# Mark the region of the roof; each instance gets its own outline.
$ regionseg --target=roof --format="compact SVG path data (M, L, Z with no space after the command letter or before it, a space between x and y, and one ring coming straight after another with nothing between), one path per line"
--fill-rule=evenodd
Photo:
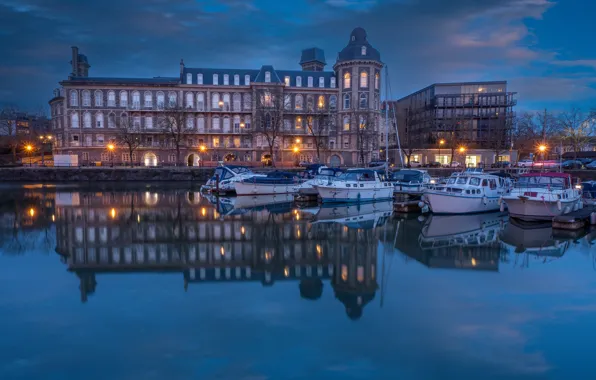
M357 27L352 31L348 45L338 54L337 63L344 62L342 61L361 60L363 59L368 60L381 61L380 53L367 41L367 33L363 28ZM363 47L366 47L363 54Z
M507 80L502 80L500 81L482 81L460 82L456 82L448 83L444 82L434 83L403 97L391 102L398 102L404 100L420 93L428 90L432 88L446 86L461 86L484 85L488 85L503 84L507 85ZM484 93L487 94L489 93Z
M545 172L543 173L526 173L521 175L520 177L545 177L564 178L569 178L572 176L571 175L567 173L553 172Z
M324 52L323 50L319 48L314 47L312 48L302 50L301 59L299 63L301 65L305 63L312 62L319 62L323 64L326 64Z

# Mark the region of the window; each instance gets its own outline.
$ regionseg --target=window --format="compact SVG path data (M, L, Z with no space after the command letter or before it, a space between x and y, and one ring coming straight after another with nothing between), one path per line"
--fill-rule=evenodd
M97 136L96 134L96 139L98 144L101 145L105 144L104 143L104 135L102 134L98 134Z
M350 120L348 116L344 116L343 123L343 130L345 131L349 131L350 129Z
M350 94L344 94L343 105L343 109L346 110L350 109L351 105L351 103Z
M309 87L313 87L313 78L314 77L310 76L308 77L307 78L307 86Z
M223 133L230 132L230 118L228 117L224 117L223 120Z
M252 108L252 96L249 94L244 94L244 109L247 110L251 110Z
M347 71L344 75L344 88L349 89L347 88L351 88L351 76Z
M367 51L367 47L366 46L362 46L361 49L361 55L366 55Z
M322 95L321 94L318 98L317 105L318 109L324 109L325 107L325 97Z
M284 109L289 110L292 108L291 95L287 94L285 94L284 97Z
M91 106L91 99L90 92L86 90L84 90L82 94L83 95L83 99L82 104L84 106Z
M197 84L198 84L202 85L203 83L203 75L204 74L201 73L197 74Z
M189 92L187 93L186 94L186 105L185 103L186 108L193 108L194 102L194 97L193 93Z
M240 111L241 109L241 95L237 93L233 94L233 110L236 111Z
M148 91L144 93L144 107L149 108L153 107L152 106L152 96L151 92Z
M245 75L244 79L245 85L246 86L250 85L250 75Z
M171 92L168 94L169 102L169 107L176 107L177 103L177 97L175 92Z
M170 154L168 158L169 158L169 162L176 162L176 154Z
M252 128L251 127L251 120L249 116L245 116L244 119L245 128L248 129Z
M290 130L291 128L291 120L287 119L284 119L284 129L286 130ZM287 140L286 143L284 145L285 148L288 148L289 144Z
M100 158L101 156L101 161L109 161L109 154L107 153L101 153Z
M109 91L108 94L108 105L109 107L113 107L116 105L116 101L115 92L113 91Z
M79 142L79 135L72 135L72 141L75 142ZM69 152L69 156L70 155L73 153Z
M73 106L78 106L78 95L76 91L71 91L70 94L70 105Z
M377 91L380 87L380 75L381 74L377 73L375 75L375 89L377 89Z
M71 116L71 128L79 128L79 118L78 113L73 113Z
M307 109L310 113L311 112L314 110L314 100L312 95L308 95L307 98Z
M89 112L85 112L84 115L84 122L83 127L86 128L91 128L91 115Z
M205 109L205 103L204 94L202 93L198 93L197 96L197 110L202 111L206 110Z
M265 71L265 82L267 83L271 82L271 74L268 70L266 73Z
M329 98L329 105L330 109L335 110L337 107L337 96L335 95L331 95Z
M88 161L89 159L89 153L87 152L82 152L82 160L84 161ZM94 239L95 238L91 239L94 240Z
M296 95L295 100L295 109L298 110L302 110L303 108L303 97L300 95Z
M330 86L331 88L335 88L336 86L336 81L335 77L331 77L330 80Z
M157 105L159 109L163 109L164 108L165 98L164 93L160 91L160 92L157 93Z
M240 76L237 74L235 74L234 77L234 84L235 86L239 86L240 84Z
M145 115L145 128L148 129L152 129L153 127L153 117L151 115L147 115L146 117Z
M205 118L202 116L198 116L197 119L197 128L199 132L204 132L205 126Z
M112 113L111 112L108 116L108 128L115 128L116 123L115 119L115 115Z
M102 113L98 113L96 116L96 127L99 128L104 128L104 117Z
M319 86L320 88L324 88L325 86L325 78L323 77L319 77Z
M128 105L128 96L127 92L123 91L121 91L120 94L120 107L127 107Z
M223 97L223 107L225 111L229 111L230 109L230 95L228 94L224 94Z
M359 96L359 108L362 109L366 109L368 106L368 97L366 93L361 93Z
M130 154L128 153L123 153L122 156L122 161L125 162L129 162L130 160Z
M213 93L212 96L212 109L216 110L220 108L219 104L220 100L220 97L218 93Z
M289 76L285 76L284 78L284 82L286 86L290 86L290 78Z
M132 97L133 107L138 109L139 107L140 109L140 94L138 91L134 91L132 95Z
M152 146L153 144L153 138L152 136L148 136L146 139L146 143L148 146Z
M194 129L194 118L190 116L187 116L186 119L186 128L189 129Z
M302 85L302 77L298 76L296 78L296 87L301 87Z
M368 86L368 74L366 71L362 71L360 74L360 87L363 88L367 88Z
M191 73L187 73L186 78L186 84L192 84L192 75Z
M229 76L228 74L224 74L223 77L223 85L229 85Z
M135 129L140 129L141 125L141 117L137 115L136 114L133 118L133 125Z
M218 78L219 80L218 74L213 74L213 85L218 85Z
M98 107L103 107L103 92L99 90L96 90L94 94L95 106Z
M219 137L213 137L212 143L213 145L213 147L220 147L220 141Z
M221 129L220 128L220 121L219 117L214 117L212 120L212 129L217 130Z
M297 129L301 129L303 125L302 120L303 119L299 116L297 116L295 120L295 128Z
M235 130L239 130L240 126L240 116L236 115L235 114L233 121L233 125Z

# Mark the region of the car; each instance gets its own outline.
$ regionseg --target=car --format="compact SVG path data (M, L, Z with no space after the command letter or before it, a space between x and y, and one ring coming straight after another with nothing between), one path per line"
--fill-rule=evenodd
M410 161L408 165L407 166L411 168L421 167L423 165L418 161Z
M369 162L368 166L371 167L375 167L384 166L386 163L386 161L382 161L378 160L377 161L373 161Z
M582 169L585 167L584 166L581 161L577 160L568 160L564 162L563 162L561 166L564 169L570 170L575 169Z
M448 167L455 168L461 167L461 163L460 163L456 161L452 161L448 166Z
M534 161L530 159L524 159L526 160L521 160L517 162L517 167L524 168L528 167L532 167L534 165Z
M511 167L511 163L508 161L498 161L500 162L496 162L491 165L491 168L509 168Z
M538 161L534 162L532 166L535 168L550 168L550 169L559 167L560 165L560 163L558 161L554 160L547 160L543 161Z
M593 162L594 160L594 158L580 158L577 160L581 161L584 166L589 164Z
M298 166L301 167L307 167L311 165L313 163L306 161L301 161Z
M590 163L584 166L587 168L585 169L596 170L596 160L595 160Z
M436 161L432 162L430 162L424 165L424 167L433 168L441 168L442 166L442 164L440 162Z

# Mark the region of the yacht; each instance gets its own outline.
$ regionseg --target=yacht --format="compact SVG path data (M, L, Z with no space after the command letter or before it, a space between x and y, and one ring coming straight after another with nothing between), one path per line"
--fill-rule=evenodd
M393 201L385 201L346 205L332 205L328 204L321 207L316 214L312 223L336 223L344 225L350 228L354 228L371 229L383 225L393 212Z
M570 175L565 173L551 172L545 172L543 173L531 173L523 174L519 177L514 189L508 194L502 195L502 200L506 205L509 211L510 216L521 220L530 221L551 220L555 216L564 215L577 210L583 206L582 201L582 194L581 185L573 186Z
M249 178L256 177L265 177L265 174L256 174L246 167L234 165L225 165L221 161L215 170L214 173L207 183L201 187L201 191L208 192L216 191L217 187L219 189L219 193L226 194L235 194L235 184ZM217 181L219 178L219 185L217 185Z
M308 180L297 186L297 192L299 195L310 196L314 196L319 194L315 186L318 185L323 185L327 184L332 180L342 174L342 170L337 168L331 168L324 166L317 168L317 173L313 178Z
M393 198L393 185L385 177L383 173L368 169L350 169L330 181L326 184L317 185L315 186L323 203L332 202L360 202L385 200Z
M556 258L563 256L566 251L570 246L570 241L566 239L554 237L551 223L542 222L544 223L521 224L524 223L512 219L501 233L501 240L509 247L511 251L517 254L527 254L543 258L549 257Z
M404 169L392 173L391 180L394 186L394 191L396 194L411 195L422 195L427 186L431 184L432 181L430 176L426 170L412 169Z
M254 176L235 183L236 195L265 195L288 194L296 193L300 180L293 173L278 171L273 171L264 176Z
M465 171L454 173L448 179L446 184L434 185L430 185L423 195L424 200L429 206L433 213L446 214L463 214L494 211L500 210L500 198L510 192L513 184L509 178L493 174L484 173L481 169L469 169Z

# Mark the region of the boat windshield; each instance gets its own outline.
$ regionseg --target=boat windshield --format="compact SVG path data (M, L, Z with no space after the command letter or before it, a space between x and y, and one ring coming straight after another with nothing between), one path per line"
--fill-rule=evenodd
M469 183L472 186L480 186L481 180L480 182L480 178L476 177L471 177Z
M464 185L467 183L468 179L468 177L464 177L455 176L448 178L447 184L455 184Z
M221 167L219 167L215 169L214 176L219 176L219 180L223 180L231 178L234 176L228 169Z
M526 177L520 177L516 184L516 187L523 187L521 188L528 187L545 187L565 188L565 178L559 177L553 177L531 176Z
M338 171L331 169L321 169L318 175L316 176L329 177L333 177L338 176L342 173Z
M393 173L393 179L399 181L408 182L412 182L421 181L422 177L422 173L418 172L406 172L398 171Z
M250 173L250 170L244 167L235 167L230 169L237 174L243 174Z
M339 179L346 181L374 181L374 176L369 172L346 172L339 176Z

